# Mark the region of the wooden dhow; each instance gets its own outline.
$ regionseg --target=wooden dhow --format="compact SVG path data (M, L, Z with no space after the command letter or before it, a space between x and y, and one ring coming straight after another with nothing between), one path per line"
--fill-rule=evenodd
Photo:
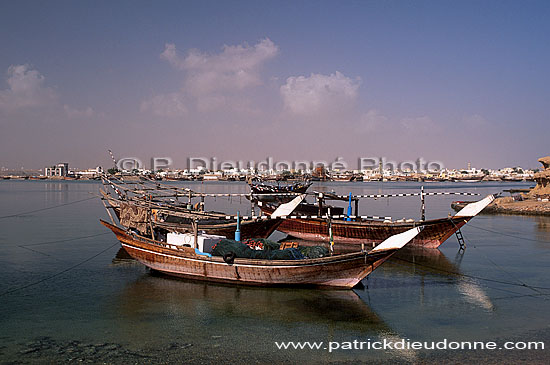
M160 189L159 185L153 189L147 188L129 189L104 178L117 194L118 198L101 189L102 200L113 223L115 223L111 210L116 216L121 226L129 229L133 229L140 234L152 237L159 233L164 234L169 232L186 233L192 233L199 223L200 229L207 234L231 237L239 225L241 233L241 238L268 238L283 221L277 217L290 214L304 199L305 195L294 195L291 201L280 205L269 219L259 219L255 217L245 217L241 220L223 213L204 211L202 206L194 210L191 205L187 206L166 201L166 195L154 194L155 189Z
M200 229L208 234L229 237L233 236L238 224L237 220L224 214L193 211L178 210L153 204L140 204L136 202L124 202L112 198L107 200L107 209L113 210L121 225L135 230L144 235L151 236L151 232L159 231L166 232L192 233L194 229L193 224L200 224ZM242 239L253 238L268 238L284 220L278 219L262 220L258 219L239 220L241 235Z
M324 288L333 288L348 289L352 288L401 248L421 232L421 227L416 227L389 238L370 251L336 255L314 259L292 260L270 260L237 258L230 264L226 263L222 257L212 256L206 256L195 248L172 245L136 234L101 220L101 223L112 231L129 255L151 269L169 275L189 279L259 286L310 286Z
M418 245L427 248L436 248L444 242L481 211L495 199L495 195L490 195L480 201L468 204L452 217L427 220L414 220L392 221L359 218L351 216L350 220L340 219L328 219L328 217L306 218L286 219L276 229L298 239L314 241L330 241L329 225L332 232L333 243L376 245L391 236L411 229L420 226L424 227L423 231L411 241L411 245ZM263 213L270 214L274 208L264 204L261 208Z

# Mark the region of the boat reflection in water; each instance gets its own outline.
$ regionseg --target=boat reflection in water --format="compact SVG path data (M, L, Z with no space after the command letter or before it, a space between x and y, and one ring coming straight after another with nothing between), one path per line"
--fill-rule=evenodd
M460 276L460 255L452 262L439 250L415 248L407 248L388 262L386 267L370 279L363 282L369 287L355 291L249 287L190 281L169 277L150 270L122 290L118 299L118 317L122 317L121 326L127 327L123 330L134 338L141 335L144 342L150 341L150 335L160 338L166 335L166 329L157 323L148 320L153 312L155 318L162 312L173 323L169 326L180 327L190 342L200 341L192 338L198 333L205 333L203 341L208 341L212 334L237 338L246 337L254 344L261 340L267 344L282 340L328 340L341 341L342 334L351 339L375 339L397 341L407 337L401 332L408 326L400 322L390 325L367 304L374 294L377 309L387 307L384 301L397 305L410 306L413 312L416 306L436 308L457 305L457 299L467 306L474 306L489 312L494 310L493 304L480 286L471 280ZM374 355L414 362L419 353L412 350L396 350L390 353ZM436 292L424 291L424 282L427 288L450 285L456 288L455 295L437 296ZM124 259L125 254L119 252L115 261L119 263L134 263L136 269L143 267L135 261ZM252 327L260 333L248 333Z
M410 246L406 246L389 259L384 269L381 274L387 272L385 276L389 277L398 275L410 278L416 278L420 279L419 285L420 289L420 300L421 304L428 304L432 305L436 302L444 306L453 305L452 301L452 297L442 298L427 298L424 292L425 286L427 281L437 280L439 284L449 285L453 285L464 301L479 308L490 312L495 310L494 306L489 297L476 280L470 277L463 275L460 269L460 264L462 259L463 251L458 251L453 263L439 249L425 249L421 247ZM393 284L399 286L392 291L390 295L398 295L400 284ZM410 298L413 293L407 291L406 295ZM388 285L385 279L382 279L383 285ZM372 284L373 280L368 283Z
M399 252L395 257L395 261L399 261L409 263L410 270L413 270L415 274L423 277L426 275L437 275L449 279L456 287L458 291L464 298L468 302L488 311L494 310L494 306L488 296L481 287L474 279L464 276L460 271L460 263L463 255L463 251L459 251L456 256L453 264L442 252L437 249L424 249L412 246L404 248L403 252Z
M219 339L227 352L245 345L260 354L265 351L266 356L274 357L274 341L352 341L356 339L365 339L400 341L403 337L391 328L353 290L326 290L294 288L265 288L203 282L170 277L149 269L147 274L141 276L120 292L115 316L119 321L118 329L121 337L131 336L133 341L149 346L163 347L162 343L176 342L180 337L193 344L208 343ZM379 352L368 354L376 358L393 358L410 361L416 358L415 351L396 349L388 352ZM307 350L298 354L292 352L293 356L304 357L304 362L311 354ZM132 261L116 259L115 263L129 265ZM353 352L344 352L337 356L356 356ZM150 318L165 318L164 323ZM142 266L135 261L136 268ZM151 345L155 341L162 344ZM198 350L194 345L192 351Z
M329 324L335 328L349 329L364 332L392 332L389 328L354 291L283 288L263 288L211 283L174 278L148 269L148 274L144 275L123 290L120 297L120 308L128 317L139 317L150 307L163 306L184 316L208 315L212 317L237 315L264 321L316 324ZM116 260L120 263L127 260Z
M460 263L463 252L459 252L452 263L440 250L415 246L407 245L396 253L387 261L386 266L382 268L382 272L389 273L388 277L395 273L406 274L407 277L420 277L421 296L419 300L424 301L424 277L439 278L444 278L448 280L449 284L455 285L457 290L466 301L487 311L494 311L494 306L490 299L483 289L474 279L464 276L460 271ZM357 245L339 243L334 245L334 251L337 253L348 253L357 251ZM311 245L308 241L296 240L292 240L299 242L300 245ZM369 283L375 282L378 280L369 280ZM396 295L395 289L391 294ZM412 293L407 293L408 297Z

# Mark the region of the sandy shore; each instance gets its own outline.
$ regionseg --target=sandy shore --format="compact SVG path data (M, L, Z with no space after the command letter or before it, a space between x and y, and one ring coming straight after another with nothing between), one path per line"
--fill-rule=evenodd
M550 216L550 202L546 201L546 202L533 199L530 199L522 201L516 201L511 197L501 197L503 198L498 198L481 212L483 214L503 214L526 215L546 215ZM451 207L457 211L466 204L453 203Z

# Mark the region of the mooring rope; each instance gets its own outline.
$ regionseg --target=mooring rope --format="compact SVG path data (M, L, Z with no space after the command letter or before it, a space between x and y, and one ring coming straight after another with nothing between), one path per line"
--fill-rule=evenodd
M117 242L110 246L104 249L90 257L80 262L65 269L54 274L44 278L28 284L15 288L6 291L0 294L0 297L34 286L51 279L63 274L90 261L95 258L107 251L113 247L119 244L118 240Z
M539 294L543 294L538 289L550 290L550 288L532 286L527 284L513 275L495 262L490 258L481 250L481 252L485 259L488 261L498 269L505 273L510 277L519 283L514 285L525 287L530 289L535 292ZM472 241L468 239L468 242L472 244L472 245L475 249L479 249L478 248ZM466 241L466 239L463 233L464 240Z
M550 287L545 287L528 285L524 283L520 283L488 278L474 275L465 274L453 271L446 270L431 266L427 265L421 264L417 262L394 256L391 260L397 260L409 263L426 268L432 270L438 271L446 274L450 274L474 280L479 280L484 281L513 286L520 287L534 288L544 290L550 290Z
M104 233L100 233L84 236L76 237L65 239L60 240L48 241L33 243L21 245L16 245L19 247L27 247L43 245L49 244L66 242L75 241L83 239L95 237L109 234L112 232L102 232Z
M468 222L467 227L472 227L481 230L500 235L518 239L535 242L544 243L549 243L550 241L544 240L540 240L528 238L510 234L497 231L484 228L473 225L469 223ZM480 218L475 218L478 219Z
M96 197L90 197L83 199L74 201L44 208L28 211L10 215L0 216L0 219L18 217L30 214L47 210L54 209L60 207L66 206L86 201L93 199L96 199Z

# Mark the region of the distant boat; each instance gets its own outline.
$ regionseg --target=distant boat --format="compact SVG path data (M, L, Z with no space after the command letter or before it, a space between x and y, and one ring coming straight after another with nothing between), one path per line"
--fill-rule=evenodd
M305 182L298 182L291 184L279 185L281 184L276 185L261 183L255 183L253 182L249 183L250 189L253 194L272 194L295 193L305 193L312 184L311 182L307 181Z
M512 182L520 182L526 180L524 177L516 176L504 176L500 179L503 181Z
M221 175L215 174L205 174L202 176L203 180L204 181L217 181L221 179L222 177Z
M101 223L112 231L128 254L149 268L165 274L189 279L259 286L311 286L325 288L352 288L412 239L422 230L419 226L391 237L370 251L329 256L315 259L281 260L250 259L236 258L228 263L220 256L213 256L198 252L196 248L177 246L131 233L114 225L101 220Z
M465 177L459 177L453 178L453 181L456 182L471 183L475 183L483 181L484 176L473 176L471 177L467 176Z
M253 199L266 202L269 201L286 202L292 200L294 194L306 193L306 192L312 184L309 180L304 182L296 182L292 184L276 184L278 185L253 182L249 182L251 193L255 195ZM290 194L286 196L283 194Z

